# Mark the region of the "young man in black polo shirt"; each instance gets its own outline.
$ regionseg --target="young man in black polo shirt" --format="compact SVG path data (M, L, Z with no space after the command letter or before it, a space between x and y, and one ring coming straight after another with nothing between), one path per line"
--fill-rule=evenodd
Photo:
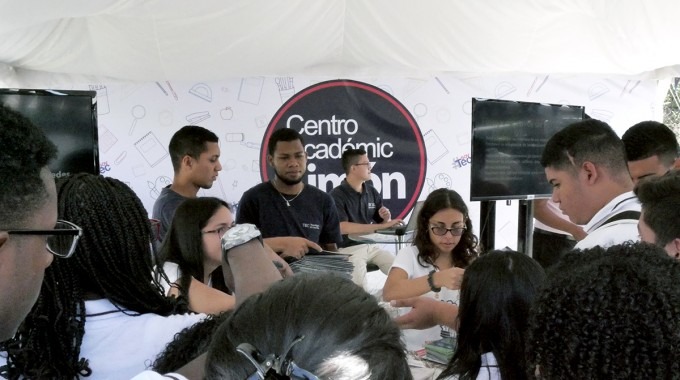
M346 174L346 179L337 187L330 192L335 202L340 221L340 230L343 235L342 252L351 253L350 259L354 264L353 281L362 286L365 280L367 262L376 265L387 275L394 259L394 255L376 245L370 244L359 244L348 239L347 235L357 233L372 233L379 229L387 228L400 223L400 219L391 219L390 210L383 206L380 194L370 183L372 165L368 160L367 152L362 149L347 149L342 156L342 164Z

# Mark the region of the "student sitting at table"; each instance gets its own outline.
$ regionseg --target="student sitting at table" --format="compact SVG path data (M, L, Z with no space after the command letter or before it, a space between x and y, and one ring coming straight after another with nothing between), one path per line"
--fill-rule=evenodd
M457 304L464 270L477 255L476 249L478 240L473 233L467 206L459 194L452 190L441 188L430 193L417 217L417 225L412 246L403 248L398 254L388 276L383 291L383 298L387 301L425 295L450 303ZM408 349L420 349L425 342L449 335L449 326L434 327L420 331L410 330L404 332Z
M165 238L159 250L157 268L161 268L168 277L168 283L159 278L167 295L179 296L183 295L189 300L189 308L193 311L214 314L233 308L235 300L233 296L212 287L211 275L221 264L222 257L220 239L234 224L234 219L228 204L220 199L211 197L191 198L180 204L176 211Z

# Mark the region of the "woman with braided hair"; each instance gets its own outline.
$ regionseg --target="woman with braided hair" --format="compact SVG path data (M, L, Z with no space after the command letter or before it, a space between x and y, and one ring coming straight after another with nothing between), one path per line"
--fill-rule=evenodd
M204 315L187 313L186 300L166 297L160 283L154 278L151 242L153 237L146 210L134 192L123 183L115 179L87 174L76 174L58 184L58 217L74 222L84 230L73 257L55 261L46 271L39 299L13 339L5 343L4 348L8 353L6 378L45 378L76 379L85 375L90 379L117 378L130 378L145 369L177 332L203 319Z

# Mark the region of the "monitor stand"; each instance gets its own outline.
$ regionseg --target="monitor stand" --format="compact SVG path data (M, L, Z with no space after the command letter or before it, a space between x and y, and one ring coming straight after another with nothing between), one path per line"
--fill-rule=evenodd
M495 248L495 238L496 206L495 201L481 201L480 206L480 214L481 218L480 223L480 242L483 252L491 250Z
M519 200L518 221L518 252L522 252L529 256L532 256L533 246L533 227L534 203L530 200Z

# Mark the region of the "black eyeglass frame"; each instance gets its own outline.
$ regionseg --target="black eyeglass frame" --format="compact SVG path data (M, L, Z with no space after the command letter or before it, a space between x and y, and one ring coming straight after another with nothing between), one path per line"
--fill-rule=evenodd
M467 229L466 227L456 227L448 228L440 226L432 225L430 225L429 228L432 233L436 236L444 236L448 233L450 232L452 236L456 237L461 236L462 236ZM434 229L441 229L445 230L445 232L441 234L436 233ZM460 233L455 232L460 230Z
M72 236L74 237L69 250L67 254L56 253L49 245L49 238L46 244L47 250L54 255L61 258L68 258L74 254L76 245L79 239L82 235L82 228L69 221L63 220L57 220L57 223L63 223L71 227L70 229L50 229L46 230L34 229L9 229L1 230L6 232L10 235L37 235L60 236Z

